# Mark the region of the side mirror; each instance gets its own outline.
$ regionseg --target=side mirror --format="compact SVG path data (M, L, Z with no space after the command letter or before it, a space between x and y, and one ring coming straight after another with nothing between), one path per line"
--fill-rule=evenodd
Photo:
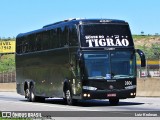
M139 55L141 59L141 67L145 67L146 65L146 63L145 54L143 53L144 52L139 49L136 49L136 51Z

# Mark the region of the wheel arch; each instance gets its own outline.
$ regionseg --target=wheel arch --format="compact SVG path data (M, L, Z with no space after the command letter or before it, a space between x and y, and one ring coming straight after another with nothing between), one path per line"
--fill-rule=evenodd
M24 85L24 92L27 88L28 90L31 86L35 86L33 85L35 84L33 80L25 80Z
M64 92L68 89L70 88L69 80L67 79L65 79L63 83L63 92Z

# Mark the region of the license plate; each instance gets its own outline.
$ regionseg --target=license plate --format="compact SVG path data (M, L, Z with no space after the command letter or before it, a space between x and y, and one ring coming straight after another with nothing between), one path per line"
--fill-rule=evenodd
M116 97L116 93L111 93L113 94L107 94L107 97Z

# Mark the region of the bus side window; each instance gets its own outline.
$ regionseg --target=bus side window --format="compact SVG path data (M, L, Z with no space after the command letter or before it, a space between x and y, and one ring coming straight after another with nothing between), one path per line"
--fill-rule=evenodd
M20 45L17 45L16 49L17 47L16 52L18 54L20 54Z
M60 28L58 28L59 32L58 31L59 36L59 40L60 44L59 47L63 47L68 44L67 40L68 42L67 38L68 34L68 27L67 26L63 26Z
M27 51L27 43L26 45L27 41L27 37L26 36L23 40L21 45L22 49L21 53L26 53Z
M51 41L51 47L52 49L60 47L59 46L59 41L57 31L57 29L52 29L50 33L51 35L51 39L50 37Z
M27 52L27 45L26 41L23 41L22 45L23 43L23 51L22 49L23 53L25 53Z
M72 46L78 46L78 39L77 30L75 25L73 25L69 27L69 45Z
M50 39L49 37L50 35L49 31L45 31L44 33L43 31L43 37L42 41L43 49L44 50L50 49L50 45L49 40L50 42L49 38Z
M68 45L68 38L69 40L68 36L69 38L68 34L69 34L68 26L65 26L63 30L62 41L61 40L62 47L66 47L64 46Z
M41 49L41 35L42 37L41 33L37 33L39 34L36 34L35 47L36 45L36 51L40 51Z
M34 49L36 48L35 45L35 34L29 36L29 40L31 44L31 52L37 51Z
M61 28L57 28L57 39L58 47L61 47L61 43L62 37L61 38L62 33L62 29Z
M19 54L21 53L21 43L23 39L22 38L18 38L16 42L16 46L17 50L16 48L16 53Z

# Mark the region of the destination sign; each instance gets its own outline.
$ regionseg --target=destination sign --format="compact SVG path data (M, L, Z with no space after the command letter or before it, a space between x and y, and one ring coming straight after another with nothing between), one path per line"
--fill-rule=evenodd
M0 53L14 53L15 51L15 41L0 41Z
M128 41L128 36L124 36L116 35L106 36L106 37L103 35L92 35L94 36L90 35L86 35L85 38L85 44L82 45L86 45L82 47L103 47L118 46L126 46L124 47L130 46L129 39Z

